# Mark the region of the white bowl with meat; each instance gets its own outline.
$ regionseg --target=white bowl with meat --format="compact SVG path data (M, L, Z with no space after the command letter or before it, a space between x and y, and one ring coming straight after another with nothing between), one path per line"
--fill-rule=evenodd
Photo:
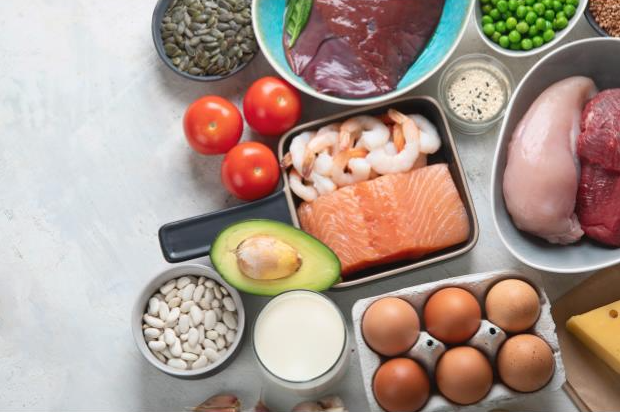
M620 263L620 78L616 75L620 62L620 39L597 38L578 41L564 46L539 61L527 74L517 88L509 105L501 130L494 161L491 188L493 218L502 241L515 257L531 267L555 273L579 273L592 271Z

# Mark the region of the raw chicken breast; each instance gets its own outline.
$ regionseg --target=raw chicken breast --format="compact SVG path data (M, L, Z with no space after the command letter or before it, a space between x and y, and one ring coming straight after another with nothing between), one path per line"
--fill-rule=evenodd
M575 242L583 236L583 231L575 213L575 206L580 174L578 160L576 154L576 139L580 132L581 113L587 101L595 95L597 91L593 81L585 77L570 77L554 84L544 91L535 101L517 126L508 149L508 157L503 184L504 196L507 208L515 224L518 228L543 238L552 243L567 244Z

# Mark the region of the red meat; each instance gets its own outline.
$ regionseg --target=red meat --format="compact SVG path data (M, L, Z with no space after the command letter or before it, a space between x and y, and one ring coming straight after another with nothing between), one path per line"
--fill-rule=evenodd
M614 246L620 246L620 89L609 89L598 94L587 104L582 115L581 130L578 140L578 152L582 166L581 178L577 201L577 214L583 229L587 236L606 244Z

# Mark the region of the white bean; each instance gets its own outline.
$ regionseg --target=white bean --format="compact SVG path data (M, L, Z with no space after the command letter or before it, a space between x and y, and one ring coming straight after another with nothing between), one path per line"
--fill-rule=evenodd
M216 308L220 308L221 304L221 303L218 299L214 299L211 303L211 307L215 309Z
M188 333L188 337L187 341L190 346L194 347L198 344L199 336L198 330L195 328L191 328Z
M167 295L170 292L175 288L176 282L175 280L170 280L161 287L160 286L160 291L163 295Z
M170 349L171 354L176 357L180 357L183 351L181 343L181 340L178 338L176 338L174 343Z
M217 332L214 330L210 330L206 332L206 338L210 340L215 341L219 336L218 332Z
M160 352L153 352L153 353L157 358L159 360L163 363L166 363L166 357Z
M193 353L185 352L183 352L181 356L181 359L188 361L192 361L193 362L197 360L198 359L198 355Z
M159 341L150 341L149 343L148 341L148 346L152 351L159 352L164 350L165 348L166 350L166 346L165 342Z
M205 349L210 348L217 350L217 347L213 340L207 339L205 339L202 344L202 345Z
M153 297L159 300L164 300L165 298L165 296L158 292L154 294Z
M166 321L170 313L170 309L167 303L163 301L159 303L159 308L158 312L159 314L159 318L165 321Z
M184 360L180 359L169 359L167 363L167 365L177 369L181 369L183 370L187 369L187 364Z
M214 328L215 331L219 333L217 334L224 335L228 332L228 329L226 325L221 322L217 322Z
M212 362L216 362L219 358L220 357L216 350L215 350L211 348L208 348L204 350L204 355L206 356L208 360Z
M189 313L190 310L192 306L194 306L195 302L191 300L183 302L180 306L180 309L182 313Z
M157 316L159 308L159 301L157 298L153 297L149 299L148 306L148 314L152 316Z
M192 298L195 302L199 302L201 298L202 298L206 288L205 287L204 285L198 285L195 289L193 295L192 294Z
M173 325L179 318L180 314L180 309L178 308L172 308L174 309L170 310L168 317L166 319L166 323Z
M219 287L214 287L213 289L215 296L218 300L221 299L222 299L223 295Z
M144 335L146 338L151 340L156 339L161 335L161 331L159 329L153 328L148 328L144 330Z
M215 342L218 349L222 349L226 347L226 342L224 337L220 336L216 339L216 341Z
M204 316L204 312L197 306L195 305L191 307L190 311L190 315L195 325L196 326L203 322Z
M190 319L189 315L185 314L184 314L180 316L178 325L179 329L179 332L183 334L188 332L190 327L189 323Z
M205 312L204 317L204 326L205 330L211 330L215 327L216 321L216 315L215 311L211 310L209 310Z
M232 312L236 311L236 306L234 300L229 296L222 298L222 302L224 306L228 311Z
M168 303L169 308L171 309L177 307L179 307L182 301L180 297L173 297Z
M183 288L181 297L183 301L186 301L191 300L194 291L196 287L197 286L191 283L189 284Z
M221 309L219 308L214 308L214 313L215 311L217 321L221 321L222 319L223 313Z
M164 327L164 323L161 319L145 314L144 317L144 321L150 326L154 328L162 329Z
M169 349L167 348L160 353L163 355L167 358L170 359L174 357L171 353Z
M173 345L176 339L176 335L173 329L167 328L164 331L164 342L169 346Z
M232 344L235 340L236 336L236 332L234 330L230 330L226 333L225 338L226 340L229 345L233 345Z
M186 334L182 334L178 337L180 338L182 342L186 342L188 339L188 335L189 337L188 333L184 333Z
M213 302L214 298L214 293L212 288L209 288L208 290L207 288L204 294L204 297L206 301L206 303L210 304Z
M205 282L205 286L208 288L213 288L215 286L215 282L211 279L207 279Z
M181 333L180 329L178 324L173 328L172 328L176 335L180 335Z
M210 303L207 302L206 298L203 297L198 303L200 307L204 310L208 310L212 308L211 307Z
M225 287L221 286L220 285L220 289L222 293L224 296L228 296L229 294L228 290Z
M198 345L194 346L190 346L186 341L182 346L183 350L186 352L194 353L195 354L200 355L202 352L202 347Z
M179 291L175 288L173 288L172 291L171 291L165 296L164 300L167 302L171 301L173 298L177 296L178 292Z
M202 355L198 357L198 358L192 365L192 369L199 369L207 366L208 364L208 359L203 355Z
M202 276L198 278L197 284L200 285L204 284L206 280L206 277Z
M182 277L176 280L176 287L180 290L182 289L190 283L192 283L191 282L190 278L186 277Z
M230 329L236 329L237 327L237 319L235 315L231 312L229 311L225 311L222 316L222 319L225 325Z

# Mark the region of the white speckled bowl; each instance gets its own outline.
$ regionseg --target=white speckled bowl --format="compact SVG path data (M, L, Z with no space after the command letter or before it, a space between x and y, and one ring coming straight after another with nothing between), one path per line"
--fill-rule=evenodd
M514 225L505 205L502 186L507 159L508 144L517 125L535 99L548 87L554 83L571 76L580 75L592 78L601 90L620 87L620 77L618 73L620 66L620 39L608 38L592 38L570 43L560 48L541 59L525 76L515 91L507 109L499 136L493 167L491 185L492 213L496 228L504 244L514 256L528 266L554 273L577 273L593 271L620 263L620 248L607 247L584 237L579 243L569 246L553 245L544 240L519 230Z
M580 0L579 4L576 8L576 13L569 21L567 27L556 33L555 37L552 41L541 46L528 51L518 50L510 50L501 47L490 39L483 33L481 24L482 12L480 5L480 0L476 0L474 15L476 28L480 36L485 43L496 52L505 56L518 58L519 57L530 57L547 51L554 47L569 33L573 30L577 23L584 13L588 3L588 0Z
M242 340L245 326L245 315L243 303L238 292L226 283L212 267L196 264L186 264L172 267L162 272L153 279L142 289L134 306L131 320L134 339L139 350L150 364L169 375L185 379L198 379L213 375L224 369L232 360L238 351ZM203 368L194 370L181 370L168 366L155 357L147 345L142 330L142 318L150 298L164 284L170 280L181 277L186 275L202 276L215 281L227 289L237 308L238 318L238 326L235 340L224 357L215 362Z

